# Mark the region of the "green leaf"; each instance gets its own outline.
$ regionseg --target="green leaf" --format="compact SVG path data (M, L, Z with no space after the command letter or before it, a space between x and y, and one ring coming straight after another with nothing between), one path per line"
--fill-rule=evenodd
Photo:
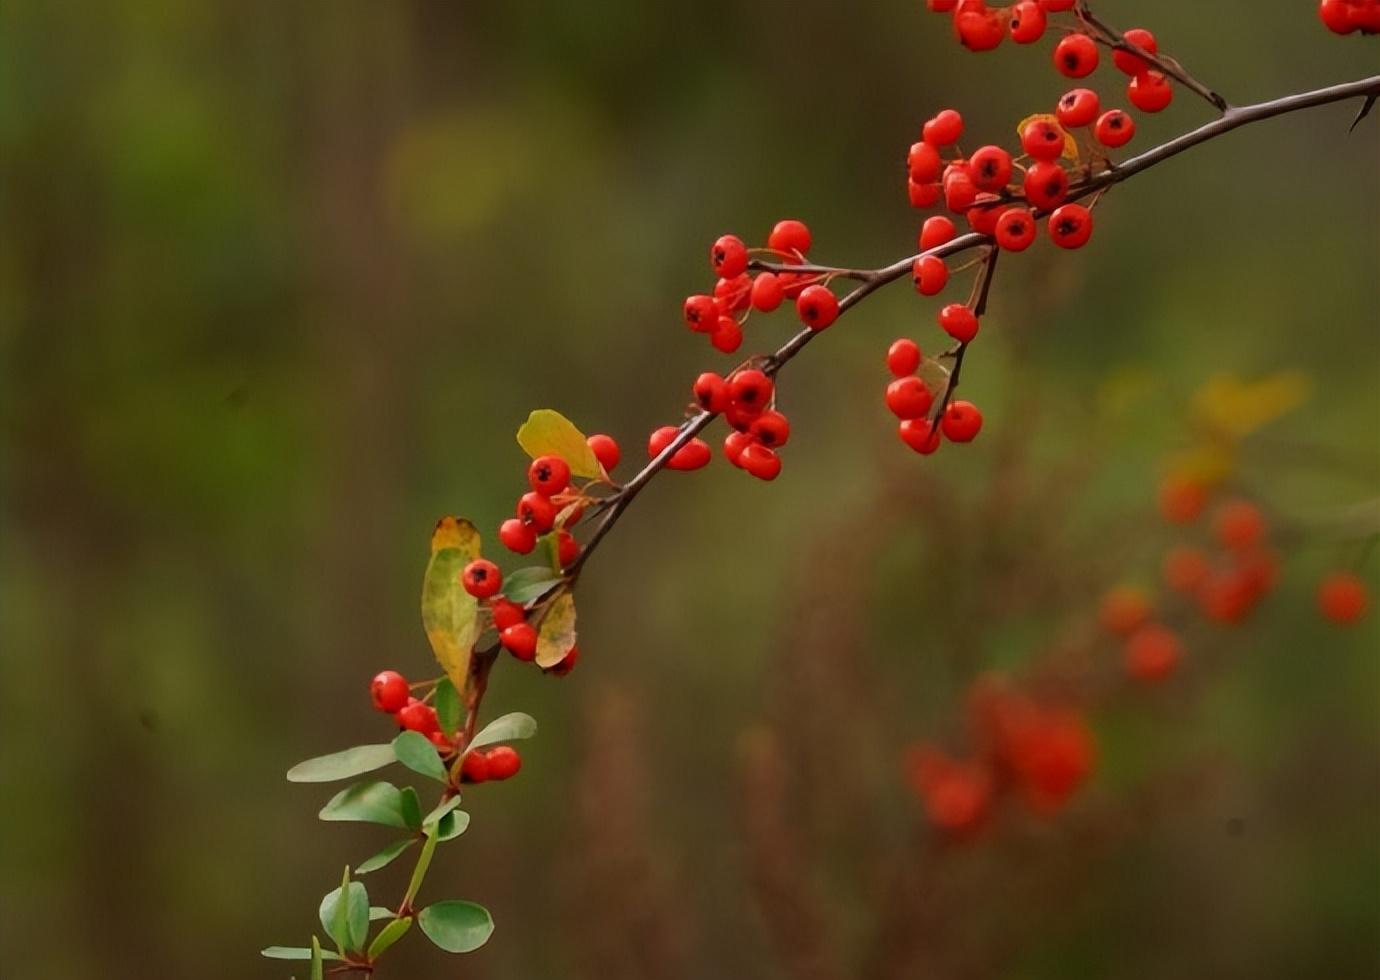
M436 835L438 842L443 842L451 840L461 835L468 827L470 823L470 815L464 811L457 811L445 815L438 821Z
M483 906L464 901L450 900L432 904L423 909L418 916L418 921L423 931L436 946L449 952L458 953L470 952L481 947L490 937L494 929L493 921L488 911Z
M461 801L461 797L457 794L440 803L423 818L423 825L438 823L442 818L450 813L460 805Z
M402 815L408 829L416 831L422 829L422 817L420 807L420 800L414 787L408 786L401 789L401 803Z
M540 667L547 668L555 666L563 660L568 652L576 644L576 611L572 594L568 590L555 597L541 622L535 660Z
M480 631L477 599L465 592L459 577L466 564L480 556L481 546L479 533L469 521L447 515L436 524L431 541L431 554L424 577L421 605L423 625L436 658L457 690L466 689L473 645Z
M528 419L517 431L517 442L533 459L546 455L560 456L569 465L573 475L594 479L603 475L603 470L581 431L561 413L551 409L539 409L531 412Z
M367 938L370 907L367 892L362 882L350 881L323 897L319 910L320 921L327 934L342 951L357 951L362 949ZM346 898L341 901L342 893Z
M299 960L303 961L312 959L313 949L308 947L294 947L270 946L261 950L261 955L267 958L283 960ZM329 950L322 950L322 959L333 960L340 960L341 956Z
M376 921L395 918L395 911L385 907L371 906L369 910L369 921Z
M343 790L330 800L317 815L324 821L354 821L375 823L402 829L413 829L405 819L404 812L403 794L390 783L380 781L367 783L358 783Z
M489 723L475 735L467 748L467 753L479 747L498 743L530 738L537 734L537 723L531 716L521 712L512 712L499 717Z
M525 605L548 593L564 581L561 576L546 566L527 566L514 571L504 578L503 593L511 602Z
M434 706L443 732L449 738L454 738L461 722L462 706L455 686L447 676L438 681L434 694Z
M441 782L446 783L446 769L440 758L436 747L427 737L416 731L404 731L393 740L392 747L398 761L413 771Z
M302 783L325 782L348 778L378 769L397 760L389 744L372 744L353 747L339 752L307 760L292 767L286 774L289 781Z
M323 964L324 954L318 937L313 934L310 968L310 980L324 980L324 971Z
M361 863L356 869L356 875L367 874L385 867L396 859L416 842L416 838L410 837L395 842Z
M380 931L368 948L367 955L370 961L374 960L403 937L409 930L413 921L411 917L403 917L392 921Z

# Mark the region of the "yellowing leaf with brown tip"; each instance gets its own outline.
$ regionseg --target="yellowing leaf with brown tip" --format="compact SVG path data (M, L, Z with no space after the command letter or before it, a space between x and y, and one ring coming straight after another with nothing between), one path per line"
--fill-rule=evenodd
M592 450L588 446L585 435L569 420L559 412L549 409L539 409L531 412L528 419L517 431L517 443L534 459L546 455L555 455L563 459L569 466L573 475L592 479L602 476L602 469Z
M1024 129L1033 122L1042 121L1047 121L1059 128L1064 135L1064 144L1062 156L1076 164L1080 161L1080 153L1075 139L1063 127L1056 116L1048 113L1041 113L1028 116L1021 120L1017 127L1017 137L1023 136Z
M424 577L421 606L424 629L437 660L457 690L463 692L467 687L472 648L479 634L478 601L463 589L460 579L462 568L481 554L481 537L471 522L447 515L436 524L431 540L431 554Z
M536 663L543 668L550 668L560 663L576 642L576 611L573 596L568 589L559 594L552 602L541 622L536 653Z
M1283 371L1250 382L1231 375L1217 375L1205 383L1194 395L1193 406L1198 418L1213 432L1234 439L1243 438L1302 405L1311 394L1312 382L1308 375L1297 371Z

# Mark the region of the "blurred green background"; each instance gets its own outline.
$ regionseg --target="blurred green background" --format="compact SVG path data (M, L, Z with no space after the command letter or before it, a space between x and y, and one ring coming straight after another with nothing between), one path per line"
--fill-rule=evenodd
M382 841L370 828L316 823L324 789L287 785L281 773L300 758L387 736L364 691L377 668L430 671L416 602L431 524L443 513L467 514L491 535L521 486L524 461L512 434L531 407L556 406L587 430L615 433L634 462L651 427L676 420L695 372L732 365L679 325L680 298L707 285L706 246L726 230L757 240L783 215L809 221L821 261L881 265L914 247L899 160L925 117L948 104L964 110L973 140L1010 142L1017 119L1050 106L1067 84L1047 67L1048 44L970 57L918 0L651 3L9 2L0 7L0 346L4 372L0 943L6 978L288 976L256 950L308 938L319 896ZM977 669L1038 654L1117 577L1152 578L1163 533L1147 520L1158 463L1183 440L1190 394L1214 373L1308 372L1315 396L1252 455L1241 484L1290 522L1377 497L1380 460L1380 126L1341 104L1237 132L1119 187L1101 206L1091 248L1057 258L1046 245L1003 265L963 390L986 409L989 429L975 445L922 460L897 443L880 398L883 349L901 332L938 347L931 310L902 284L871 299L788 370L780 399L796 426L783 477L768 488L724 467L658 480L609 540L581 584L581 667L562 683L500 664L488 710L530 710L543 726L516 781L471 793L472 830L433 871L430 896L484 901L499 925L488 948L459 958L406 942L387 977L869 977L886 869L906 860L916 807L897 775L904 742L951 726L960 689ZM1188 683L1096 712L1102 763L1080 802L1088 821L1158 792L1158 816L1100 848L1070 830L1031 826L946 864L951 889L921 976L1095 977L1380 975L1380 676L1375 619L1346 634L1315 621L1311 583L1356 551L1302 533L1292 537L1282 593L1242 632L1205 632L1192 649L1215 664ZM1239 103L1376 72L1380 40L1327 35L1308 2L1100 0L1108 21L1153 26L1163 46ZM763 853L741 811L765 776L739 764L768 724L776 734L794 845L780 860L816 898L794 944L763 919ZM1142 121L1140 147L1207 118L1183 93L1168 113ZM750 323L748 350L774 347L794 326L785 313ZM1139 394L1115 415L1097 408L1110 378ZM791 886L766 905L805 902Z

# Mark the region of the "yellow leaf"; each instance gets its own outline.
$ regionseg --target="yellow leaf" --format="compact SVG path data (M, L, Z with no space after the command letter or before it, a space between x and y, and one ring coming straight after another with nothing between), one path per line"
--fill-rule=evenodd
M535 662L543 668L550 668L561 662L576 642L576 612L573 597L570 590L562 592L553 600L540 625Z
M561 413L550 409L541 409L531 412L528 419L517 431L517 442L534 459L544 455L555 455L565 460L574 475L592 479L600 477L603 471L597 459L587 443L585 435Z
M1168 460L1167 472L1174 477L1191 481L1207 487L1214 487L1224 482L1232 475L1236 464L1235 455L1229 446L1208 442L1204 442L1196 447L1176 454Z
M1311 379L1302 372L1284 371L1248 383L1232 375L1219 375L1212 378L1195 393L1193 407L1198 419L1210 430L1232 439L1241 439L1295 409L1306 401L1311 391Z
M1024 129L1032 123L1039 121L1046 121L1059 128L1064 135L1064 145L1062 156L1075 164L1080 161L1080 153L1076 142L1072 135L1063 129L1056 116L1046 113L1040 113L1027 116L1019 122L1016 130L1018 137L1023 136Z
M466 564L480 556L481 548L480 536L472 522L447 515L436 524L431 540L431 554L424 577L421 607L424 628L437 660L458 691L464 692L467 687L472 648L479 632L477 600L464 590L459 578Z

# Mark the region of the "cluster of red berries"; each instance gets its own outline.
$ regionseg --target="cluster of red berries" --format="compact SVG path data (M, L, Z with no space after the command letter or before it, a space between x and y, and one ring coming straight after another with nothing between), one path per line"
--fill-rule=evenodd
M900 338L891 345L887 353L887 367L893 378L885 390L885 401L888 409L899 419L898 434L902 441L920 454L929 455L937 450L943 438L956 443L971 442L981 430L984 419L977 407L968 401L952 400L946 405L937 420L928 418L935 398L926 382L918 374L924 359L921 349L912 339Z
M370 683L370 696L375 709L392 715L401 730L418 732L429 739L443 758L453 756L457 747L442 731L435 708L412 695L410 686L405 677L396 671L386 670L376 675ZM521 755L509 746L499 746L483 751L475 751L468 754L462 764L462 780L468 782L506 779L516 774L521 766Z
M1344 35L1359 31L1365 34L1373 34L1380 33L1380 0L1320 0L1318 11L1319 17L1326 27L1334 33Z
M696 404L705 411L722 414L731 429L723 445L724 456L733 465L764 481L774 480L780 474L782 463L777 451L789 440L790 424L786 416L775 408L775 388L773 380L765 371L745 365L725 378L713 372L702 373L691 387Z
M982 677L974 684L968 699L968 727L973 748L966 758L959 759L930 744L915 745L906 756L906 775L933 826L957 836L969 836L981 829L1004 795L1015 795L1037 814L1050 814L1061 808L1092 772L1096 754L1095 741L1083 715L1072 708L1041 703L996 677Z
M582 491L571 483L570 465L558 455L544 455L532 461L528 469L527 478L530 489L519 497L515 509L515 516L504 521L499 528L499 540L511 551L524 555L533 551L542 535L554 534L556 553L563 568L578 557L581 547L568 529L578 523L588 501ZM590 436L591 449L597 440L608 442L616 459L618 449L609 436ZM471 592L478 597L485 598L478 592Z
M492 562L483 558L470 561L461 572L461 583L467 592L484 603L502 647L520 661L531 662L536 658L539 635L537 630L527 619L527 608L500 595L503 582L502 571ZM545 669L547 673L564 677L576 665L579 650L573 645L561 661ZM574 560L575 555L561 555L561 564L565 565ZM557 457L542 457L532 463L534 468L543 461Z
M693 331L707 334L714 348L726 353L735 352L742 344L744 324L752 311L771 312L788 299L793 300L799 320L811 329L822 330L831 325L839 315L839 302L822 275L787 272L759 272L755 277L748 272L751 253L756 252L780 264L796 265L804 263L813 240L809 228L800 220L786 219L776 223L768 237L765 248L749 249L739 237L731 234L720 236L710 248L710 264L718 278L711 294L692 295L684 301L683 314L686 325Z

